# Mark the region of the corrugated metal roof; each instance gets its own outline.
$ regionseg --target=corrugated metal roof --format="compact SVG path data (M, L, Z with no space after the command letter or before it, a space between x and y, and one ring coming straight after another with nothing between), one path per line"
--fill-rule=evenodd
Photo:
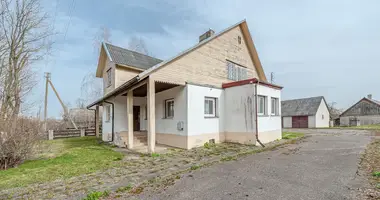
M322 96L317 96L319 97L304 98L300 99L286 100L281 102L281 108L282 116L306 116L315 115L321 102L324 97Z
M161 62L162 62L162 60L149 56L133 51L116 46L115 46L111 44L105 43L105 47L106 47L110 57L113 62L120 65L125 65L135 67L140 69L145 70Z

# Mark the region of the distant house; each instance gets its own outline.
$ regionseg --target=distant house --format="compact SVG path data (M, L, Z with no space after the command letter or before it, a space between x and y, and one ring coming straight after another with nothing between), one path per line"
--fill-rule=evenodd
M325 127L329 127L330 114L325 100L323 96L318 96L320 97L315 97L299 99L287 100L281 102L282 124L283 128L310 128Z
M188 149L198 146L202 146L207 142L235 142L248 144L267 143L281 138L281 118L280 113L281 87L268 83L248 28L245 19L217 34L210 30L200 36L197 44L174 57L164 61L126 49L106 43L102 43L96 76L103 79L104 96L87 106L88 108L95 107L97 111L100 106L104 107L102 126L102 139L130 149L147 144L147 152L154 152L156 143L160 144Z
M363 98L360 100L355 104L349 108L340 115L340 125L343 126L367 125L372 124L380 124L380 101L379 101L372 99L372 95L368 95L368 96Z

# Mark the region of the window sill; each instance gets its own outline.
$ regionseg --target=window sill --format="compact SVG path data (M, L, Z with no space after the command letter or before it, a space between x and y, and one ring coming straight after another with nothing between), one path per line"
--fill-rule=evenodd
M175 117L164 117L161 119L173 119Z
M205 119L216 118L220 118L217 116L204 116Z
M269 117L269 115L268 115L264 114L266 115L260 114L258 114L258 117Z

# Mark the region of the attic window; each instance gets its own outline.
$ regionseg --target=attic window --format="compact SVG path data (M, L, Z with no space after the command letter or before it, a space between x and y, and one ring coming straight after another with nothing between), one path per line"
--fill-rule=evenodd
M107 87L110 87L112 84L112 79L111 68L107 70Z
M238 44L241 44L241 36L238 36Z
M227 79L236 81L243 80L247 79L248 78L247 71L246 67L242 66L228 60L227 61Z

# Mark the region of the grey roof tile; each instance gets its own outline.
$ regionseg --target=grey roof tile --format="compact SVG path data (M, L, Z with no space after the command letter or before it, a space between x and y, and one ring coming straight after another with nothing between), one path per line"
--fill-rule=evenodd
M306 116L315 115L321 102L323 98L323 96L317 96L319 97L304 98L300 99L286 100L281 102L281 108L282 116Z
M145 70L161 62L162 62L162 60L149 56L133 51L116 46L106 43L105 44L107 49L113 61L117 64L130 66L138 68Z

